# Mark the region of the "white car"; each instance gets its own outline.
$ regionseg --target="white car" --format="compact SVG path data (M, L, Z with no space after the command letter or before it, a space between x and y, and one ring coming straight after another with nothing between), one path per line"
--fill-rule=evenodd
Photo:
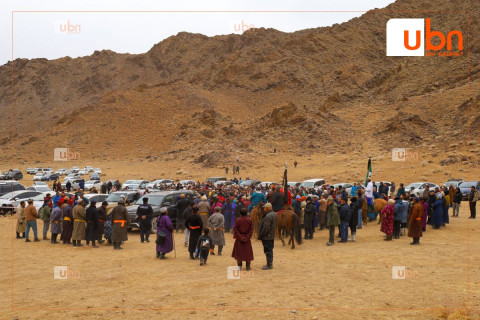
M128 180L122 185L122 189L124 190L128 190L145 189L149 183L149 181L145 180Z
M268 188L266 187L271 188L272 186L273 185L280 185L279 183L275 182L268 181L266 182L262 182L258 185L260 185L264 188Z
M322 178L319 178L315 179L311 179L303 181L300 185L300 187L311 188L317 188L325 184L325 180Z
M226 186L236 185L236 183L232 181L216 181L214 184L215 187L217 187L221 185Z
M169 179L158 179L151 182L147 183L146 188L150 189L154 189L155 184L157 187L158 188L161 184L165 184L167 186L171 185L174 181Z
M86 173L93 172L94 172L94 168L91 166L85 166L85 168L84 169L88 172Z
M80 188L80 182L81 182L85 183L85 179L81 178L76 178L74 179L65 179L63 183L61 184L62 188L62 189L66 189L66 185L69 180L71 184L71 190L76 190Z
M351 189L353 186L352 184L348 183L339 183L331 185L336 189L337 187L342 186L342 189L346 189L346 191L348 194L349 196L351 193Z
M29 174L35 174L37 172L37 168L27 168L26 173Z
M80 175L84 175L88 174L88 170L86 169L80 169L78 173Z
M41 181L44 174L40 172L39 172L35 174L33 178L33 181Z
M82 177L78 174L77 174L71 173L73 174L69 174L65 177L64 181L65 180L66 183L66 180L80 179Z
M89 190L93 188L94 187L98 190L100 190L101 186L102 183L98 180L90 180L86 182L85 183L84 188L85 190Z
M178 182L180 183L180 184L184 186L187 185L195 185L196 183L196 181L194 180L182 180Z
M409 193L419 197L422 197L424 191L426 187L426 185L429 185L430 189L430 190L434 190L439 187L438 185L430 182L414 182L416 183L412 183L405 187L405 192L409 192Z
M94 171L95 173L102 174L102 170L99 168L95 168Z
M67 170L66 168L61 168L63 169L58 169L55 173L59 175L65 175Z
M46 185L34 185L29 187L25 190L35 191L44 192L52 192L52 190Z
M41 194L41 192L32 190L22 190L18 191L10 192L0 197L0 210L9 211L15 211L17 206L19 205L21 201L26 201L40 194Z

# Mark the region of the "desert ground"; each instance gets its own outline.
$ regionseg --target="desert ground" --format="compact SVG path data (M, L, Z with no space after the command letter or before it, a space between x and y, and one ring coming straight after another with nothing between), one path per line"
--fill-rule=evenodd
M480 319L480 255L480 241L478 221L468 219L467 204L463 201L459 218L451 218L450 224L440 230L427 229L420 246L409 246L411 239L406 237L385 243L378 224L370 223L357 232L357 241L326 247L327 231L316 231L313 238L293 250L282 246L280 241L275 242L273 270L264 271L260 268L265 262L261 242L253 240L255 259L252 263L253 272L237 280L227 279L227 267L236 265L230 256L233 244L232 234L226 234L226 245L223 256L210 256L207 266L200 267L198 261L191 261L183 244L184 234L175 234L176 252L169 253L166 260L155 259L155 242L140 244L138 231L131 231L122 251L115 251L109 246L102 245L97 249L87 247L77 248L61 244L54 245L47 241L26 243L21 239L15 239L15 218L0 217L0 248L4 255L0 263L2 270L2 319L45 319L49 318L90 319L142 319L146 317L156 319L323 319ZM69 278L65 280L53 279L54 266L68 266ZM407 266L407 279L392 279L392 266Z

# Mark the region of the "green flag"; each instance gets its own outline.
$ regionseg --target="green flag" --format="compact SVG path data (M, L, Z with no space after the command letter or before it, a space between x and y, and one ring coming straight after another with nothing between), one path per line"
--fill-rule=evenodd
M369 158L367 168L367 174L365 182L365 186L367 186L368 182L368 178L370 177L371 179L372 173L371 158Z

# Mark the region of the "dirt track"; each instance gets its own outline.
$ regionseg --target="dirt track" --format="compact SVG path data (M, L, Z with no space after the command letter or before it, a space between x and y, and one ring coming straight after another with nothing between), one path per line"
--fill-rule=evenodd
M470 293L470 319L480 318L479 267L480 263L479 250L478 221L468 220L466 204L462 203L460 218L453 219L446 229L435 231L428 229L419 246L409 246L410 239L405 237L392 242L383 242L378 224L370 224L357 232L357 243L337 244L331 247L325 246L327 231L316 231L313 241L308 241L294 250L284 247L276 240L274 254L274 271L260 270L265 261L260 242L254 240L254 253L253 272L249 279L227 280L227 267L235 264L230 255L233 243L229 234L223 257L211 256L207 267L200 267L197 261L191 262L183 245L183 234L175 235L177 258L172 252L165 261L155 260L154 243L140 244L138 231L129 233L129 240L122 251L114 251L112 247L88 248L75 248L61 244L52 246L48 241L27 243L13 238L12 218L0 218L1 247L4 257L1 262L2 272L2 305L7 315L2 319L41 319L52 318L85 319L142 319L146 317L177 319L214 317L218 319L244 318L249 319L269 318L274 319L344 319L352 316L356 319L380 319L384 318L413 319L466 319L467 289ZM407 266L415 277L399 280L392 280L392 266ZM53 280L53 266L69 266L72 277L66 280ZM470 230L470 277L467 273L467 230Z

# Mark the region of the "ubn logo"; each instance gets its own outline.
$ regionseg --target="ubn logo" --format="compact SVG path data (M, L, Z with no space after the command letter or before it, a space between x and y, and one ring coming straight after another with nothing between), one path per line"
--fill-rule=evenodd
M386 25L386 50L387 56L425 56L425 50L430 51L434 51L427 54L429 56L434 56L436 51L442 50L446 44L448 52L452 50L453 35L457 37L458 45L458 51L463 51L463 36L461 32L457 30L451 31L445 36L441 31L431 31L431 21L429 18L425 19L403 19L395 18L388 21ZM435 45L431 42L434 37L440 38L440 43ZM454 55L459 56L463 54L459 52L450 52L442 55Z
M253 271L251 271L241 270L241 268L237 266L228 266L227 269L227 279L234 280L236 280L248 278L252 278L255 276L254 275Z
M80 279L80 271L74 271L69 268L66 266L55 266L54 269L54 279L62 280L73 279Z
M418 153L416 152L408 152L408 149L406 148L393 148L392 151L392 161L400 161L413 160L417 160L418 158Z
M54 23L54 32L58 34L77 34L81 32L81 28L80 24L72 25L68 19L65 23L65 21L58 21Z
M396 280L401 279L399 280L403 280L407 278L414 278L418 276L419 274L419 272L417 271L413 271L409 269L405 266L392 266L392 279Z
M248 25L247 23L246 25L242 19L241 24L233 23L234 29L234 33L242 33L250 29L254 29L256 27L252 24Z
M76 160L80 160L80 153L71 151L69 148L55 148L54 151L54 161L63 161Z

